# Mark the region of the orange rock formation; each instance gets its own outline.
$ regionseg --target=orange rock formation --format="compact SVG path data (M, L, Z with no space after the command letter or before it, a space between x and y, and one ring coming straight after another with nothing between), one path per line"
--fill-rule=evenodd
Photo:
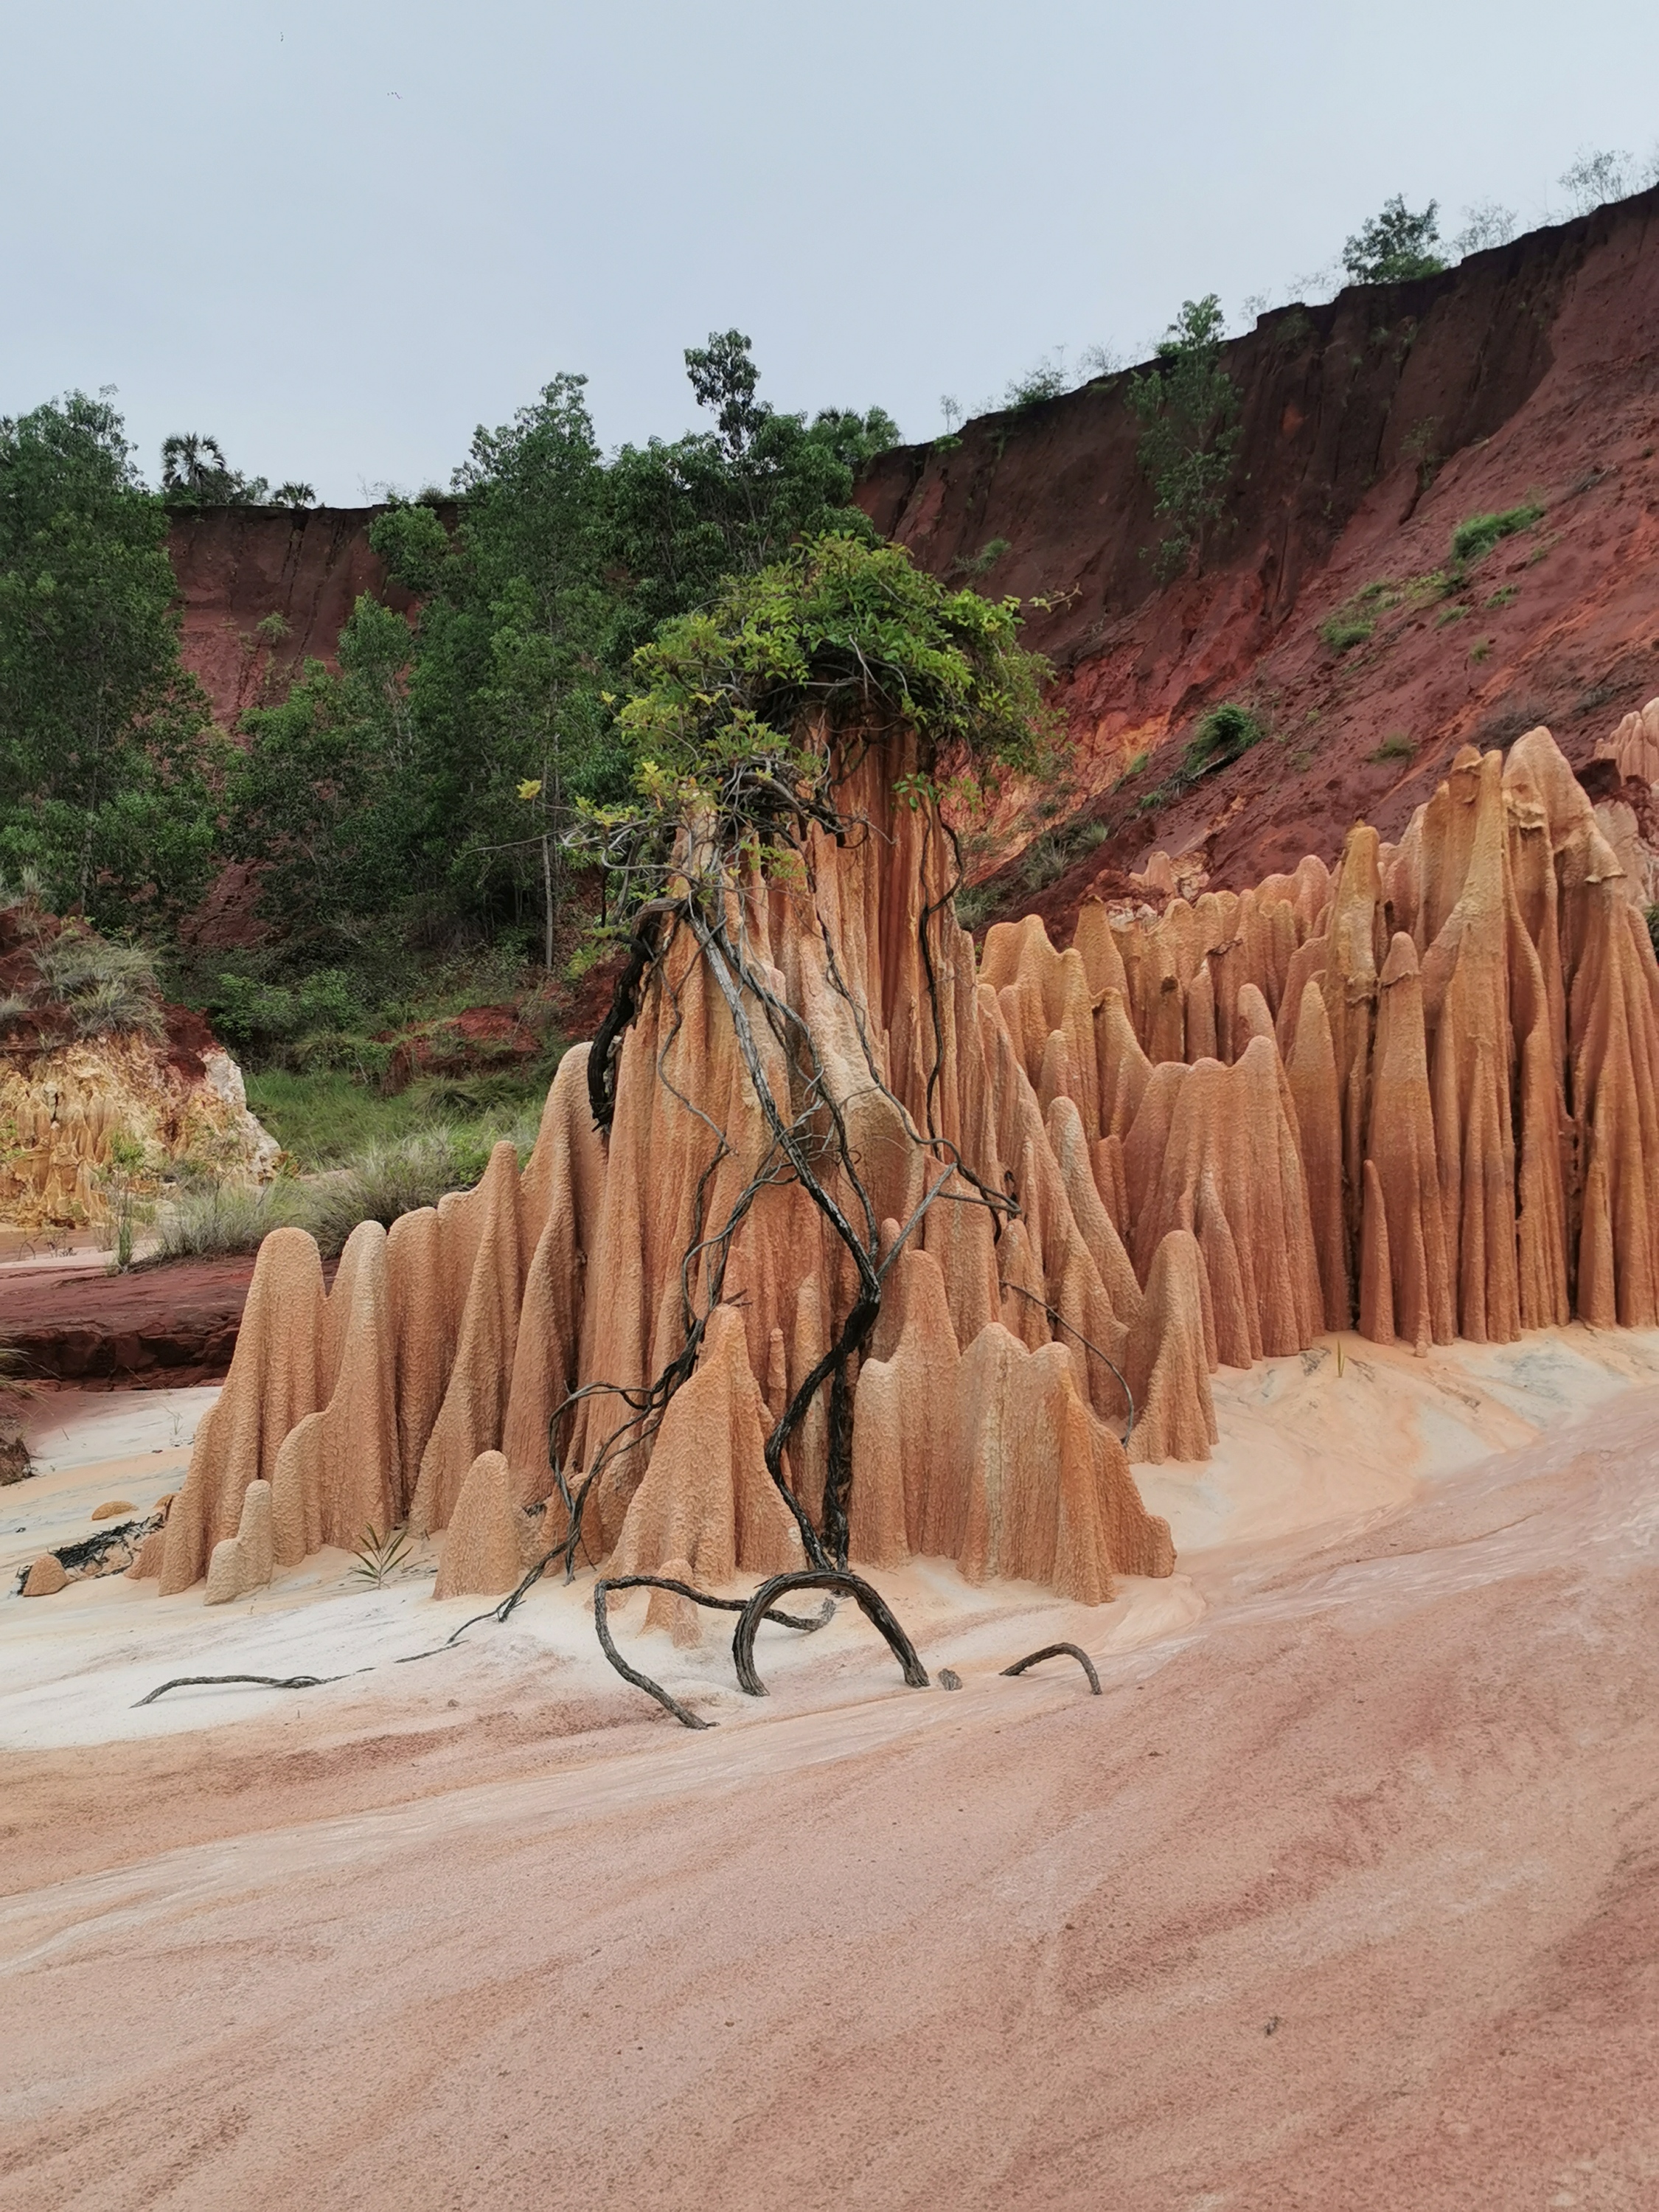
M581 1552L616 1573L665 1572L706 1586L799 1566L845 1504L851 1560L880 1567L924 1553L1097 1603L1119 1574L1170 1571L1169 1529L1141 1507L1129 1462L1206 1456L1216 1434L1209 1375L1354 1324L1380 1340L1502 1340L1570 1316L1634 1326L1659 1316L1659 968L1615 852L1547 732L1534 730L1503 758L1466 751L1395 848L1356 826L1334 873L1315 859L1247 892L1171 897L1163 915L1085 907L1071 947L1056 951L1035 918L992 929L981 957L949 915L950 851L925 811L896 802L894 755L867 750L842 787L846 840L811 831L800 874L720 879L703 937L678 923L610 1060L611 1127L594 1127L586 1047L565 1056L525 1169L501 1146L477 1189L354 1239L331 1296L304 1237L280 1231L263 1251L235 1362L168 1522L162 1588L184 1588L237 1528L249 1484L270 1482L277 1559L354 1539L365 1519L452 1532L440 1592L507 1588L529 1508L551 1547L580 1500ZM846 1354L840 1397L825 1358L878 1292L873 1326ZM648 1619L695 1641L694 1608L659 1595ZM804 1418L785 1418L815 1376Z

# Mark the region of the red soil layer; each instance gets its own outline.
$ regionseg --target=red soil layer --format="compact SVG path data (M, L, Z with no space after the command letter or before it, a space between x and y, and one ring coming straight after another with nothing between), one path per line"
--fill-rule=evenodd
M368 544L368 529L380 507L287 509L236 507L177 512L173 518L169 548L183 600L183 657L209 692L216 720L229 728L242 711L283 691L307 657L333 664L338 635L361 593L368 592L403 612L414 605L410 594L387 581L382 564ZM257 625L273 613L284 618L289 634L277 644L260 640Z
M160 1388L219 1380L228 1370L254 1262L250 1255L185 1261L119 1275L107 1275L83 1262L53 1267L0 1267L0 1337L16 1346L29 1376L115 1387Z
M1458 744L1499 745L1545 720L1576 768L1621 714L1659 690L1659 194L1653 191L1578 221L1538 232L1416 283L1349 290L1328 306L1278 311L1226 351L1243 404L1239 490L1200 576L1159 589L1140 550L1159 537L1121 385L967 425L958 449L902 448L872 463L859 495L873 520L939 574L999 537L1011 542L983 587L1056 601L1031 615L1026 640L1051 656L1078 757L1078 799L1112 834L1035 901L1008 878L1009 907L1036 908L1060 933L1103 870L1138 867L1153 848L1206 850L1213 881L1239 888L1313 850L1334 861L1346 827L1361 814L1391 838L1442 777ZM1320 626L1368 583L1421 576L1444 565L1454 526L1474 514L1511 509L1535 495L1548 509L1536 530L1504 541L1475 571L1464 617L1443 624L1449 600L1431 599L1382 613L1371 640L1339 655L1320 639ZM1170 805L1132 818L1135 800L1168 778L1200 713L1225 697L1249 701L1269 726L1271 738ZM1126 761L1149 749L1153 758L1115 799L1102 802ZM1375 755L1397 736L1413 748L1408 759Z

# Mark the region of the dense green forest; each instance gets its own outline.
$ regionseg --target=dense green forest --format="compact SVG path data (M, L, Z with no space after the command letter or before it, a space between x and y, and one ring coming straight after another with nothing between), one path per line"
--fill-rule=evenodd
M882 410L782 413L761 398L749 339L731 331L685 355L690 385L712 427L603 454L580 375L560 375L506 425L479 430L443 504L395 503L375 520L370 539L391 577L418 595L416 621L362 597L339 639L338 671L309 661L282 698L246 714L234 734L214 729L201 690L180 664L175 586L166 550L169 504L265 492L228 469L213 440L170 439L162 493L145 487L114 408L76 393L0 425L0 864L12 886L149 946L173 994L203 1007L253 1060L374 1073L375 1036L453 999L521 990L530 971L563 976L580 963L599 884L574 871L566 836L580 805L624 796L638 751L625 716L640 649L675 618L712 605L726 578L757 574L796 544L833 533L869 544L872 533L849 497L858 465L898 436ZM254 863L267 943L229 956L191 951L179 927L225 865Z

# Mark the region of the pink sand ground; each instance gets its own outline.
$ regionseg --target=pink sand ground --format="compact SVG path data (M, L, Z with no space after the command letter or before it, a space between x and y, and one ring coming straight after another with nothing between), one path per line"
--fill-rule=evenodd
M0 2207L152 2208L1112 2208L1112 2212L1398 2212L1659 2207L1659 1390L1637 1388L1524 1449L1481 1462L1333 1544L1331 1529L1208 1554L1192 1568L1204 1615L1106 1663L1099 1700L1070 1668L1013 1682L969 1667L960 1694L904 1692L873 1640L811 1699L789 1687L744 1719L692 1736L505 1630L447 1660L275 1701L263 1716L157 1738L9 1755L0 1824Z

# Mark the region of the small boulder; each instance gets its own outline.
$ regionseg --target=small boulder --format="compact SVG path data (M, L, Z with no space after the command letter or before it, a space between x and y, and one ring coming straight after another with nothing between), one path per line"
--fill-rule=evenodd
M120 1515L131 1513L136 1510L131 1501L118 1498L104 1502L93 1510L90 1517L93 1522L100 1522Z
M37 1559L32 1565L23 1585L21 1595L27 1598L53 1594L65 1587L70 1579L56 1554L48 1553Z

